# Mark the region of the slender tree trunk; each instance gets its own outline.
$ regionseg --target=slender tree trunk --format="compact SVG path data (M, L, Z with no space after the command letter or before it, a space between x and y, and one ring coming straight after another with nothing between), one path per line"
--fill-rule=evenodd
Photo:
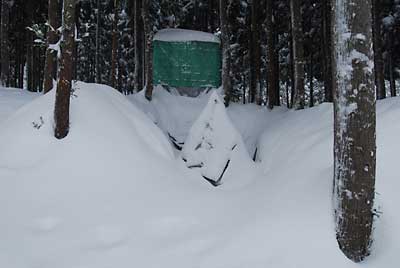
M133 14L134 22L134 47L135 59L134 82L134 88L136 92L137 92L143 89L143 61L142 56L143 30L142 18L141 13L141 1L134 1L134 16Z
M310 88L309 89L310 93L309 98L309 107L313 107L314 105L314 85L313 80L314 76L313 69L314 68L313 63L314 65L313 58L313 49L311 49L310 54L309 79Z
M323 33L322 36L322 44L323 54L324 54L322 58L323 62L324 91L324 102L333 102L333 86L332 55L332 46L331 23L331 9L332 5L331 4L331 0L323 0L322 9L322 29Z
M114 0L114 19L113 24L112 43L112 47L111 74L111 86L114 88L118 87L117 82L117 75L118 47L118 27L117 29L118 23L118 0Z
M305 108L304 107L305 92L304 87L304 37L302 25L301 2L300 0L290 0L291 20L292 27L293 49L294 71L294 107L296 110Z
M266 20L265 22L267 38L267 74L268 96L268 108L271 109L276 105L276 100L277 98L276 93L280 91L277 89L277 85L276 81L277 77L276 75L277 71L275 70L276 66L276 59L275 36L275 32L273 20L273 0L266 0Z
M61 22L59 18L60 0L49 0L48 5L48 20L49 28L47 34L47 43L46 58L44 74L44 78L43 89L44 93L46 93L52 89L54 85L53 84L53 80L56 80L57 72L57 50L54 49L54 46L58 43L59 37L57 30L60 26Z
M371 0L334 0L334 7L333 26L334 51L335 96L334 109L335 120L334 157L334 188L333 193L334 211L336 226L336 236L340 249L351 261L360 262L370 254L371 236L373 220L373 210L375 183L376 155L376 107L374 83L374 72L373 68Z
M251 9L251 29L250 52L251 57L250 58L250 94L251 100L249 101L253 103L255 102L260 105L262 100L261 92L260 88L261 66L260 35L259 20L259 16L260 6L258 0L252 0Z
M69 131L69 119L70 99L72 83L73 65L73 53L75 41L75 0L64 0L62 34L61 49L60 72L60 76L57 86L54 115L55 136L58 140L66 137Z
M229 33L228 18L227 13L228 5L227 4L228 0L220 0L220 26L221 30L222 52L222 85L225 96L224 100L225 102L225 106L229 106L230 101L231 97L231 88L230 65L231 57L230 46Z
M9 86L10 72L10 66L9 43L9 37L8 33L9 29L9 16L11 5L10 0L1 0L1 12L0 35L0 53L1 65L0 82L0 86Z
M375 77L376 95L378 99L382 99L386 98L386 93L384 77L384 68L382 43L381 38L382 38L381 31L381 10L382 0L372 0L373 27L373 39L374 57L375 73Z
M279 54L279 50L278 46L279 42L279 34L277 30L276 31L277 20L277 16L273 12L274 20L273 26L274 32L274 46L273 44L274 50L274 62L275 68L274 66L275 84L275 100L274 105L276 106L280 106L280 101L281 103L280 96L280 69Z
M100 84L101 82L100 60L99 58L100 56L100 8L101 8L100 4L100 0L97 0L97 5L96 24L96 38L95 57L95 69L96 79L96 83Z
M142 8L143 12L143 18L145 33L146 46L145 49L145 57L146 65L145 63L146 71L146 88L145 95L146 99L150 101L152 100L153 88L153 60L152 62L153 56L153 45L152 47L153 35L152 24L150 16L150 0L143 0Z
M293 108L294 106L295 87L295 80L294 75L295 77L294 66L294 55L293 40L292 27L290 23L290 30L289 47L290 52L289 65L289 72L291 89L290 96L290 108Z
M394 72L395 68L393 61L394 54L393 47L393 34L390 30L388 34L389 35L388 40L389 51L388 62L388 67L389 77L390 87L391 97L396 97L396 89Z

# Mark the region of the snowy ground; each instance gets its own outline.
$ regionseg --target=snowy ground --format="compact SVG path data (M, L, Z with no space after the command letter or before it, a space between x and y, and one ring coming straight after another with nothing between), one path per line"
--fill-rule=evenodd
M52 109L54 102L54 92L31 101L37 95L0 88L0 267L14 268L37 267L43 268L174 267L241 268L245 267L304 268L372 267L377 268L393 268L398 266L396 258L400 248L400 215L396 213L400 198L397 193L400 184L397 178L397 155L400 150L398 135L400 131L400 98L381 101L378 105L378 161L377 180L378 204L383 213L376 223L375 241L373 255L362 265L353 264L344 257L336 246L331 208L332 158L332 110L330 105L324 104L312 109L296 112L280 108L271 112L253 105L232 105L227 113L242 136L251 157L259 143L256 167L251 171L228 180L220 187L214 188L194 170L189 170L169 143L167 132L182 142L209 99L207 95L194 99L171 95L156 88L153 102L148 104L140 94L126 98L109 87L79 83L71 105L71 132L65 140L57 141L52 136ZM29 104L11 116L12 111L29 101ZM242 180L241 184L229 183Z

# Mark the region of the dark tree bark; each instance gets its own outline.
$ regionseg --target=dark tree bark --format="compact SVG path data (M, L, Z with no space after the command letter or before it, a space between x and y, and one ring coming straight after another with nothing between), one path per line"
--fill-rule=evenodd
M389 30L388 37L388 55L389 53L388 60L388 68L390 87L391 97L396 97L397 93L396 91L395 74L395 68L393 60L394 55L393 40L394 39L393 36L392 30Z
M63 38L61 42L60 76L57 86L54 115L55 131L55 138L60 139L66 137L69 131L69 119L70 99L72 82L73 66L73 53L75 41L75 0L64 0L62 34Z
M381 38L382 38L381 31L381 12L382 0L372 0L373 27L373 39L374 57L375 73L375 77L376 95L378 99L382 99L386 98L386 93L384 77L384 73L383 50Z
M0 57L1 61L0 84L2 86L9 86L10 72L10 65L9 42L9 33L8 35L9 27L9 16L11 4L9 0L1 0L1 12L0 35Z
M114 19L113 23L112 42L112 49L111 70L111 86L114 88L118 87L117 82L117 71L118 51L118 4L118 0L114 0Z
M262 100L260 84L261 70L261 57L260 34L260 29L259 27L260 23L259 18L260 6L258 0L252 0L251 7L251 35L249 47L250 51L250 102L254 103L255 102L260 105Z
M290 0L291 21L292 27L293 49L294 71L294 107L296 110L305 108L304 107L305 92L304 85L304 37L302 25L301 1L297 0Z
M152 24L150 16L150 0L143 0L142 9L143 20L144 26L146 46L145 49L145 57L146 87L145 96L147 100L151 101L153 92L153 60L152 62L153 54L153 45L152 47L153 35Z
M135 58L134 81L134 88L136 92L137 92L143 89L143 59L142 54L143 46L142 48L143 40L143 25L141 13L141 1L134 1L134 9L133 7L134 13L133 17L134 19L134 48Z
M227 4L228 0L220 0L220 23L221 31L222 53L222 85L225 96L224 98L225 106L229 106L230 101L231 97L231 81L230 72L231 54L230 49L229 30L227 12L228 6Z
M333 85L332 56L332 46L331 23L331 16L332 14L331 9L332 5L331 4L331 0L323 0L322 7L322 46L323 54L322 58L323 62L324 91L324 102L333 102Z
M60 26L61 23L59 15L59 9L61 9L60 0L49 0L48 5L48 20L49 28L47 34L47 41L46 60L44 74L43 92L46 93L52 89L54 85L53 84L53 80L56 80L57 72L57 50L54 49L54 47L57 43L59 39L59 35L57 30Z
M276 102L280 95L276 96L279 92L279 81L277 81L277 75L278 71L276 69L277 65L276 60L277 60L276 45L275 39L276 37L274 24L273 19L273 6L274 0L266 0L266 20L265 22L267 38L267 75L268 97L268 108L273 109L274 105L275 106L280 104Z
M313 56L313 52L311 49L310 54L310 64L308 74L309 72L309 83L310 87L309 89L310 93L309 98L309 107L313 107L314 105L314 80L313 82L314 76L314 65L313 67L314 61Z
M376 105L374 83L374 72L373 68L371 0L334 0L334 25L333 29L334 49L335 98L334 107L335 112L334 165L334 189L333 194L336 229L336 236L340 249L351 261L360 262L370 254L371 236L373 220L373 210L375 183L376 155Z
M97 4L96 25L96 36L95 59L95 69L96 79L96 83L101 83L101 78L100 61L99 56L100 58L100 6L100 0L97 0Z

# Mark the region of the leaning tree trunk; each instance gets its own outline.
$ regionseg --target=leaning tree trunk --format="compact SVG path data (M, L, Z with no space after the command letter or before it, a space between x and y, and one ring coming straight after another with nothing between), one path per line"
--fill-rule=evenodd
M302 25L301 1L297 0L290 0L291 21L292 29L293 46L294 74L294 107L296 110L304 108L305 99L304 78L304 37Z
M386 94L384 76L384 68L382 43L381 38L382 38L381 31L381 12L382 0L372 0L373 27L373 40L374 56L375 74L375 78L376 94L378 99L382 99L386 98Z
M57 72L57 51L54 46L56 45L59 39L58 33L58 29L61 23L59 18L60 0L49 0L48 5L48 17L49 29L47 33L47 45L45 67L44 73L43 92L46 93L53 88L53 81L56 80Z
M141 12L141 1L134 1L134 9L133 7L134 13L133 17L134 19L134 48L135 58L134 81L134 88L136 92L137 92L143 89L143 66L142 54L143 32L143 26Z
M373 212L376 158L376 107L374 83L371 18L371 0L335 0L334 5L333 26L334 52L334 67L335 81L334 85L335 99L334 107L335 111L334 168L334 187L333 194L336 235L339 246L343 253L354 262L360 262L370 254L371 236L373 220Z
M9 20L9 16L11 4L10 0L1 0L1 9L0 40L0 53L1 65L0 82L0 86L9 86L10 66L9 43L8 34Z
M231 89L230 66L230 62L231 58L230 47L229 32L227 12L227 0L220 0L220 24L221 30L222 52L222 85L225 96L224 100L225 102L225 106L229 106L230 101L231 97Z
M73 53L75 41L75 0L64 0L62 35L61 48L60 71L59 80L57 86L54 115L55 133L55 138L60 139L66 137L69 131L69 117L70 99L72 82L73 66Z
M152 44L153 34L152 24L150 16L150 0L143 0L142 8L145 36L145 42L146 40L145 49L145 57L146 87L145 96L147 100L151 101L153 92L153 48Z

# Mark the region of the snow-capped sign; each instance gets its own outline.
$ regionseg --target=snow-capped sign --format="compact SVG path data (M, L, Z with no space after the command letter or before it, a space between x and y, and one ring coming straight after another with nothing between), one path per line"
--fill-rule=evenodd
M162 41L167 42L188 42L192 41L207 42L220 43L220 39L216 36L213 34L205 32L191 30L181 29L169 28L171 29L165 29L158 31L156 35L154 36L154 40Z
M182 151L182 157L188 168L194 169L198 169L203 177L215 186L221 184L223 177L227 170L239 163L234 163L241 159L250 159L246 150L241 136L232 123L226 112L224 104L219 97L215 90L211 95L208 103L199 117L195 122L190 130Z

